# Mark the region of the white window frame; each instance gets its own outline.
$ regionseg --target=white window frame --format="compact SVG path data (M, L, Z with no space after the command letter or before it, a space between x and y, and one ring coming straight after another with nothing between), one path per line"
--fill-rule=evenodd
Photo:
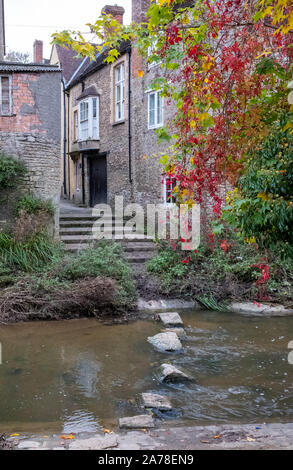
M115 90L115 122L117 122L124 121L125 117L125 64L126 63L122 62L121 63L116 66L115 66L114 70ZM119 117L119 110L121 111L121 115ZM120 74L120 78L118 77L118 73Z
M73 115L73 124L74 142L77 142L79 139L79 110L74 110Z
M0 116L11 116L12 114L12 76L10 75L1 74L0 77ZM3 113L2 110L2 78L8 78L9 80L9 112L7 113Z
M78 141L96 140L100 140L99 133L99 96L94 96L81 101L79 104L79 110L78 114L79 118ZM83 104L88 104L88 119L82 121L82 114L81 109ZM88 129L86 137L82 134L82 122L88 122ZM96 116L93 115L94 111L94 102L96 99ZM96 134L95 132L96 129Z
M147 91L148 97L148 129L156 129L162 127L164 122L164 99L161 95L161 90L149 90ZM155 95L154 119L154 124L150 124L150 99L151 95ZM161 106L161 119L159 122L158 117L158 96L160 96Z
M171 178L164 174L163 177L163 201L164 205L169 206L174 206L176 204L176 200L174 196L171 197L174 198L174 202L169 202L167 199L167 179L169 179ZM175 177L174 180L176 181Z

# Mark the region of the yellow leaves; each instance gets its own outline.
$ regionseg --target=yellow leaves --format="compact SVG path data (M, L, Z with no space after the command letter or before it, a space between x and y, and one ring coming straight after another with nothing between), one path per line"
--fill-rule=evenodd
M258 194L257 197L258 198L262 199L262 201L267 201L269 198L267 194L263 192L262 192Z
M256 243L256 239L253 235L253 237L247 238L244 239L244 242L248 244L254 244Z
M190 127L192 128L196 128L197 123L195 122L197 121L193 120L190 122Z
M14 433L9 436L11 437L17 437L20 435L18 433Z
M293 30L293 11L291 7L292 0L277 0L273 2L270 0L260 0L260 7L261 17L264 18L269 15L272 19L272 24L279 26L274 35L279 33L283 35L287 34Z
M261 53L261 54L256 57L257 60L258 58L272 54L273 50L271 49L269 49L265 51Z
M138 70L138 78L142 78L143 77L145 72L141 70Z
M67 440L71 440L75 439L75 436L72 434L68 435L62 435L61 434L60 439Z
M199 113L198 118L201 123L205 121L210 119L211 117L211 115L207 112L205 112L200 114Z
M104 433L107 434L113 434L113 432L112 431L108 429L104 429Z
M214 58L210 56L211 57L205 57L202 65L202 70L205 72L209 71L214 65Z

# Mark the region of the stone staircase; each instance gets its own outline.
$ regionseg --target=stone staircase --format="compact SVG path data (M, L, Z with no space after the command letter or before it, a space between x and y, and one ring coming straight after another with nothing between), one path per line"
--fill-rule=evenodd
M92 215L90 210L82 210L71 212L61 210L60 215L60 240L64 243L66 251L75 252L87 248L91 242L98 240L102 236L97 237L99 225L99 218ZM105 223L103 228L104 238L109 239L122 244L124 251L124 255L125 259L134 264L144 263L152 258L155 254L155 246L152 239L141 233L132 233L131 228L124 228L123 225L126 221L120 222L120 225L115 226L115 218L111 219L105 219Z

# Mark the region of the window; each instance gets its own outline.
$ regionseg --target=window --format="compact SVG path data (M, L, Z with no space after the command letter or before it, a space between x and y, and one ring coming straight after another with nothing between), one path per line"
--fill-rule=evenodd
M174 194L174 190L177 184L176 181L175 177L165 175L163 179L163 188L164 194L163 196L165 205L166 204L172 204L176 203L176 198Z
M9 76L0 76L0 114L3 115L10 115L12 111L11 100L11 77Z
M148 128L150 129L159 127L163 125L163 102L160 91L153 91L148 93Z
M118 121L124 120L125 116L125 109L124 111L125 105L125 69L124 62L116 67L115 68L115 120Z
M99 140L99 97L88 98L88 99L81 102L79 106L79 126L78 137L80 141L89 140Z
M78 139L79 133L79 128L78 115L78 111L74 111L74 141L75 143Z

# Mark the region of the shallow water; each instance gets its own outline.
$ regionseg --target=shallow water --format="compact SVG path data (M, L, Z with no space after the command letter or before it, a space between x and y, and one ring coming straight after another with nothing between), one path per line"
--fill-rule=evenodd
M83 319L64 322L42 322L4 326L0 326L0 341L2 345L2 364L0 368L0 430L8 432L68 432L97 431L104 428L116 429L118 417L140 414L139 399L142 392L162 393L170 397L175 411L162 417L174 425L192 424L251 423L293 421L293 366L288 363L288 342L293 339L293 318L256 318L232 314L198 312L181 312L188 336L182 352L176 354L162 353L155 350L145 339L161 331L162 325L151 318L126 325L105 326L94 320ZM159 365L165 362L169 362L189 372L195 379L195 383L182 385L163 385L158 382L156 375Z

